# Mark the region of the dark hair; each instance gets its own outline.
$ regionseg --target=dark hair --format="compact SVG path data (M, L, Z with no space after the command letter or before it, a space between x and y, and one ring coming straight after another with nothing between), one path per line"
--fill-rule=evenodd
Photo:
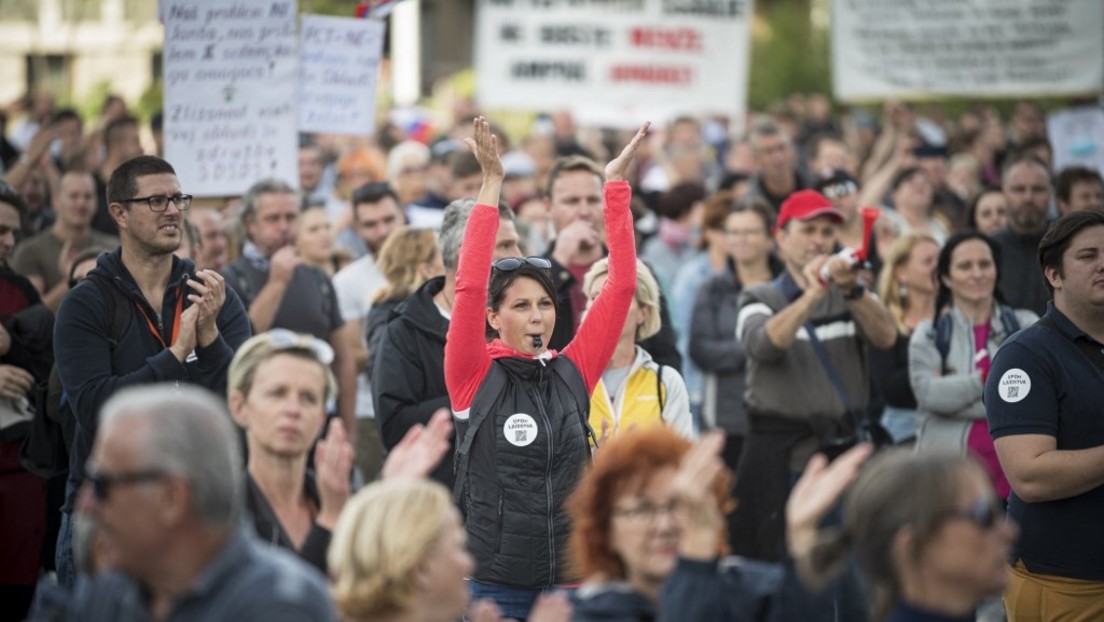
M1018 146L1017 151L1019 154L1028 155L1034 150L1038 148L1044 148L1053 158L1053 148L1048 138L1044 137L1034 137L1026 140L1019 145Z
M550 270L541 269L524 262L518 269L507 271L500 271L492 268L488 290L487 308L496 311L501 307L508 289L520 278L528 278L537 282L545 291L555 304L557 300L556 289L552 279ZM497 336L497 331L494 331L488 323L485 328L488 339Z
M1085 182L1095 182L1104 184L1101 174L1097 171L1083 166L1070 166L1063 169L1058 175L1055 182L1055 191L1057 199L1063 202L1069 202L1074 185Z
M22 217L28 210L26 202L22 194L9 184L0 178L0 203L11 205Z
M163 127L163 111L159 110L150 115L150 127L151 131L156 133L162 131Z
M1048 268L1053 268L1057 270L1059 276L1064 276L1063 255L1072 243L1073 237L1085 228L1096 226L1104 226L1104 212L1093 210L1071 212L1061 217L1050 226L1039 243L1038 250L1038 260L1044 274L1044 282L1049 293L1053 296L1054 290L1045 273Z
M551 201L553 197L552 191L555 180L561 175L565 173L581 171L593 174L598 178L602 185L605 181L604 173L596 162L590 158L579 155L574 155L557 159L549 171L547 176L545 196Z
M758 216L763 222L765 230L769 237L777 217L771 205L763 198L759 196L753 196L735 205L730 213L738 213L749 212Z
M74 108L62 108L55 112L51 120L51 124L57 124L66 121L73 120L77 121L79 125L83 126L83 120Z
M977 216L977 210L982 198L987 195L995 193L1003 196L1003 192L1000 188L996 188L991 186L985 186L979 191L969 203L965 216L965 228L974 231L978 231Z
M748 182L751 178L751 176L745 173L739 172L731 172L724 175L721 180L718 187L718 191L731 191L740 183Z
M893 177L891 185L891 192L896 192L901 185L915 175L915 174L924 172L922 168L918 166L912 166L904 169L899 172Z
M848 146L841 135L833 131L823 131L812 136L807 140L808 157L809 161L813 161L817 159L824 144L830 142L835 142L845 146ZM819 173L819 171L814 171L814 173Z
M482 174L482 169L474 154L467 150L454 152L449 158L449 167L451 175L453 179L460 179L470 177L478 174Z
M689 214L695 204L706 198L706 191L704 185L699 182L688 181L679 183L663 194L659 199L658 210L659 215L671 220L678 220Z
M126 127L138 127L138 120L132 116L124 116L110 122L105 128L103 134L104 146L110 152L111 146L117 139L118 134Z
M76 270L79 265L90 260L96 260L102 251L98 249L88 249L78 254L73 261L68 272L67 277L68 282L71 288L76 286L77 282L75 275Z
M1000 291L999 287L1001 256L1000 247L993 239L978 231L962 231L951 236L940 251L936 269L937 290L933 320L933 325L937 322L943 311L952 301L952 294L949 288L943 283L943 278L949 276L953 253L959 245L972 240L980 240L988 246L992 255L996 277L993 295L997 302L1004 303L1004 299Z
M1043 161L1030 153L1026 153L1021 150L1017 152L1006 160L1001 167L1001 181L1003 185L1010 170L1016 166L1027 163L1037 166L1044 171L1049 179L1051 174L1048 165Z
M355 206L366 203L377 203L388 197L392 198L401 209L401 205L398 196L387 182L369 182L354 190L352 197L352 203L355 212Z
M106 190L106 196L108 203L121 203L129 209L129 203L124 202L135 197L138 191L137 184L138 178L151 175L162 174L176 174L174 168L166 161L158 157L149 155L141 155L126 161L113 172L108 182Z

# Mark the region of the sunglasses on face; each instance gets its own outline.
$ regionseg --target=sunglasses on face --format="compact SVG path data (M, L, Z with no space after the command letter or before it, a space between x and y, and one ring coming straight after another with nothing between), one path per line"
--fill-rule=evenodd
M516 270L522 266L527 264L536 268L547 270L551 269L551 262L547 259L541 257L532 256L528 257L510 257L501 259L493 263L493 268L498 271L507 272Z
M332 365L334 358L334 351L328 343L309 335L300 334L286 329L276 328L263 333L270 344L280 350L296 348L306 349L313 353L319 362L324 365Z
M968 508L963 510L957 510L948 514L947 519L953 519L964 520L972 523L984 530L991 530L1005 518L1005 509L999 500L991 498L984 498L976 501Z
M91 467L86 467L86 481L90 484L93 496L98 502L105 502L109 499L112 489L121 486L133 485L160 480L167 476L165 472L155 469L151 469L128 472L110 473L98 471Z

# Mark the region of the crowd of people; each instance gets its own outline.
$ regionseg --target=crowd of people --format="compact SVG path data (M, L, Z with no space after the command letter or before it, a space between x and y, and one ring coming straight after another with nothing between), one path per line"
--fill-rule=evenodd
M879 117L864 109L834 111L824 96L795 96L741 125L727 119L682 117L629 132L577 127L567 112L542 117L527 136L511 136L475 111L461 112L427 144L386 122L372 139L302 135L297 180L246 179L239 197L210 198L183 182L162 153L159 116L146 128L114 97L91 129L78 113L39 95L0 143L0 620L498 620L1027 621L1104 619L1104 547L1094 521L1104 509L1104 354L1104 186L1099 172L1075 165L1056 171L1041 106L1017 101L1006 123L997 107L975 104L951 119L940 107L888 102Z

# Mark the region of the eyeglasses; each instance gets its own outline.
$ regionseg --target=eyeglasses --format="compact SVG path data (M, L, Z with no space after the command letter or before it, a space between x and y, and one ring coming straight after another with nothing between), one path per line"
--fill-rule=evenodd
M193 196L189 194L176 194L171 196L163 195L152 195L145 197L139 197L118 201L122 203L146 202L153 212L162 212L166 210L171 201L179 211L186 211L190 208L190 204Z
M104 502L108 500L112 489L119 486L133 485L155 481L165 478L168 474L163 471L154 469L115 473L108 473L96 471L92 466L86 466L86 479L91 485L92 494L97 501Z
M858 191L858 187L856 183L852 181L846 181L826 186L821 193L828 199L837 199L854 193Z
M983 498L976 501L968 509L955 511L947 513L947 519L956 519L970 521L983 530L991 530L1005 517L1005 509L999 500L991 498Z
M296 348L306 349L312 352L320 363L324 365L331 365L334 359L334 352L331 346L326 342L309 335L301 334L283 328L275 328L263 333L270 345L282 350Z
M673 517L677 511L680 505L679 500L673 500L663 504L655 504L646 501L634 506L629 507L613 508L614 515L622 517L627 521L637 526L643 526L654 524L661 514L666 514Z
M754 237L762 235L766 235L767 232L763 229L723 229L724 233L728 236L733 237Z
M498 271L507 272L516 270L522 266L527 264L536 268L548 270L553 266L549 260L542 257L531 256L529 257L509 257L498 260L493 263L493 268Z

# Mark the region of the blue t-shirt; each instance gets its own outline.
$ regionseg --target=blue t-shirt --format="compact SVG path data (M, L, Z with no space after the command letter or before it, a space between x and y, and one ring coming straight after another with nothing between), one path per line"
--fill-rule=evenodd
M1104 348L1049 303L1047 313L1040 322L1021 331L1007 340L994 357L986 385L984 396L990 432L994 440L1007 436L1027 434L1053 436L1059 450L1080 450L1104 445L1104 368L1081 350L1087 347ZM1013 549L1014 557L1022 561L1030 572L1095 581L1104 580L1104 485L1077 496L1045 502L1026 503L1013 492L1009 499L1009 514L1020 526L1021 536Z

